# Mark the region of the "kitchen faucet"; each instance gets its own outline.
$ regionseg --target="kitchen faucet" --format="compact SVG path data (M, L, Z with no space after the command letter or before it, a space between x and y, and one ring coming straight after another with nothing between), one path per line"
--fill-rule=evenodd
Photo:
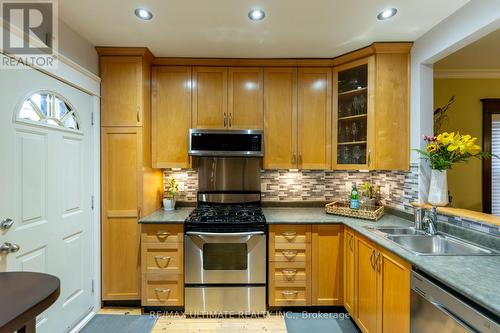
M433 206L430 211L431 212L427 211L423 219L423 223L426 228L427 233L431 235L435 235L437 232L437 228L436 224L437 220L437 210L435 206Z

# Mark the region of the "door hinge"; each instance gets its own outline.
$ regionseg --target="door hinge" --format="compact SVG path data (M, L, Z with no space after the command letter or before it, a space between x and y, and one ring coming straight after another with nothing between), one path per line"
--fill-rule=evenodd
M95 291L95 282L93 278L91 281L91 291L93 295Z
M94 210L94 197L92 194L91 199L91 209Z
M94 112L91 112L91 124L93 127L94 123Z

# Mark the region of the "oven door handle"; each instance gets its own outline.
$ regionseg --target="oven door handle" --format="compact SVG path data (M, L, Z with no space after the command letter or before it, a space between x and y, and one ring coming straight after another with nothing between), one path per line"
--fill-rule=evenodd
M222 233L202 232L194 232L190 231L185 233L187 234L185 235L192 236L206 236L227 237L237 237L262 235L266 234L262 231L246 232L226 233Z

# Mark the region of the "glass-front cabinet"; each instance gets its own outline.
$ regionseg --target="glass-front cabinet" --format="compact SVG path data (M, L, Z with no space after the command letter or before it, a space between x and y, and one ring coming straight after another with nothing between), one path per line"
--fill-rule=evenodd
M373 132L370 126L372 124L373 104L373 75L371 74L373 65L373 58L369 57L334 69L334 120L336 123L336 140L333 148L334 168L350 170L353 169L370 169L371 159L372 141L369 135Z

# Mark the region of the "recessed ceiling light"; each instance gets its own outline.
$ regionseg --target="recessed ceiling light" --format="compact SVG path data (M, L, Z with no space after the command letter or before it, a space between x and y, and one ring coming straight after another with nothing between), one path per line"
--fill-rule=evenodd
M384 20L388 19L392 17L397 14L397 9L395 8L389 8L384 10L377 15L377 19L380 20Z
M143 8L136 8L134 12L137 17L143 20L150 20L153 18L153 14L149 11Z
M264 19L265 17L265 12L261 9L253 9L249 11L248 16L250 20L255 21L260 21Z

